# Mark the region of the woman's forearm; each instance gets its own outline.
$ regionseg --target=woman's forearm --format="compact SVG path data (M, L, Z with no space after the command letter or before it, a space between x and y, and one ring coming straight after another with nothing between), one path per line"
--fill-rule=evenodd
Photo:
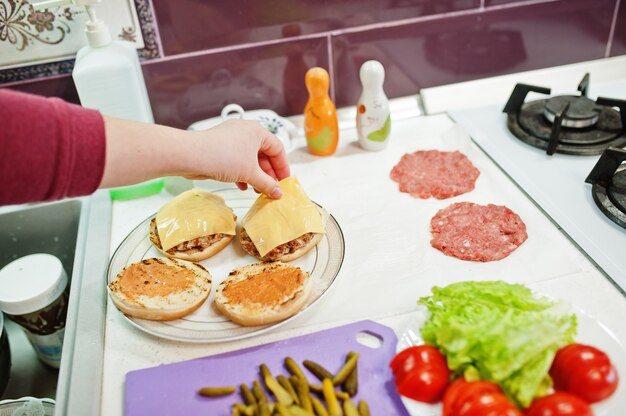
M106 137L106 157L104 174L100 186L104 188L133 184L157 177L178 175L182 173L181 168L185 163L186 154L184 141L189 139L191 134L186 131L158 125L147 124L108 117L104 117Z
M238 182L241 188L245 184L249 184L259 191L274 197L280 197L281 192L276 181L288 176L290 171L284 149L280 141L257 122L241 120L229 120L211 129L198 132L192 132L156 125L152 125L105 117L106 140L107 144L105 169L100 187L111 187L131 184L162 176L182 176L193 179L212 179L228 182Z

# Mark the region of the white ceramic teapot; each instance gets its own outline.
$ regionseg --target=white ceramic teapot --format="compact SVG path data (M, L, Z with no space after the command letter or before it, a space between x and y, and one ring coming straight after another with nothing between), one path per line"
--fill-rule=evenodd
M205 130L215 126L230 118L252 120L257 121L269 131L280 139L287 153L293 149L293 140L297 134L297 127L290 121L278 115L273 110L264 109L245 111L239 104L229 104L222 109L221 116L196 122L189 126L188 130L194 131Z

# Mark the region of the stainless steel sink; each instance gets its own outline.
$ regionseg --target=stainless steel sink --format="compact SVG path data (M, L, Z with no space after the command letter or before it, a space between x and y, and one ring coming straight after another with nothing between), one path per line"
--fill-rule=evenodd
M105 271L109 259L111 204L107 192L100 191L90 197L30 206L0 208L0 268L17 258L34 253L48 253L57 256L62 262L70 280L70 296L61 365L58 371L46 367L40 363L21 329L12 323L6 324L11 350L12 360L11 377L3 398L16 398L27 396L55 398L56 403L55 415L86 415L99 414L102 364L104 341L104 318L106 297L105 286Z

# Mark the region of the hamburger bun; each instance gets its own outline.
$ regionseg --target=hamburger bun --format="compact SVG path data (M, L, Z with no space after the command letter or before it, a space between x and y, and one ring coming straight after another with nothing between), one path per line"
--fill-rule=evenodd
M321 240L325 230L325 211L309 199L296 177L287 177L278 182L284 195L279 199L272 199L265 195L260 195L251 206L241 222L242 228L238 235L239 240L244 250L252 256L263 261L292 261L302 256L313 248Z
M181 260L165 258L149 258L130 265L120 271L116 277L108 286L110 297L118 309L125 314L136 318L161 321L178 319L191 313L195 310L206 300L211 290L212 278L209 272L201 265Z
M238 236L239 240L244 251L250 255L262 261L274 261L289 262L298 259L309 251L321 241L323 234L317 233L307 233L297 238L274 248L264 256L261 256L258 250L243 227Z
M215 234L211 236L203 237L180 244L167 251L163 251L157 229L156 218L153 218L150 224L149 238L153 245L159 252L168 257L187 261L196 262L210 258L222 250L233 240L234 236L225 234ZM233 221L236 221L236 216L233 215Z
M244 326L250 326L265 325L281 321L297 313L306 304L312 289L312 285L309 273L295 267L279 262L265 262L244 266L233 270L225 280L218 285L215 296L215 303L219 311L231 321Z

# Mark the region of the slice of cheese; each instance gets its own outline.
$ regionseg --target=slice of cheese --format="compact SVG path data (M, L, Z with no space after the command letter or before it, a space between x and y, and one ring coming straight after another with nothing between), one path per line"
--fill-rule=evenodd
M295 239L307 233L325 233L324 224L320 208L310 200L303 190L297 179L293 177L288 177L279 182L284 195L279 199L272 199L264 195L259 196L243 219L242 224L261 256L264 256L274 248L280 245Z
M156 221L159 238L164 251L190 240L219 233L230 235L236 235L236 224L232 211L225 203L224 199L220 196L209 192L196 189L192 189L177 196L161 208L156 217Z

